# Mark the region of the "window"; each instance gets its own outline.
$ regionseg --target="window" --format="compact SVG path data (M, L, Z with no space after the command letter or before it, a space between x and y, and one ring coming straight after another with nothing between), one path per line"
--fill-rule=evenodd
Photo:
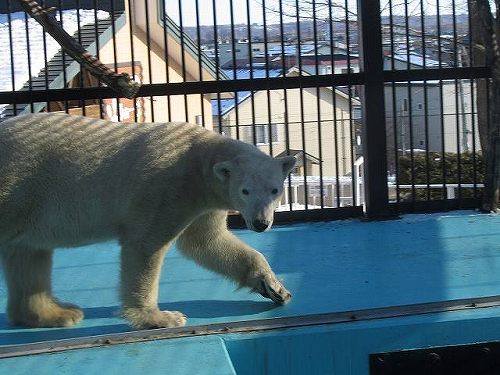
M277 125L275 124L269 124L271 125L263 124L258 124L260 125L255 125L255 129L256 139L257 144L269 144L269 132L271 132L271 142L276 143L274 142L278 142L278 136Z

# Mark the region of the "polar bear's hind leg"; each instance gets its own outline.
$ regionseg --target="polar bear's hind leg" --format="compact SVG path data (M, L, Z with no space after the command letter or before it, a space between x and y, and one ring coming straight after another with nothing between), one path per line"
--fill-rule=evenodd
M8 314L11 324L33 327L66 327L74 325L83 319L83 313L77 306L59 303L52 295L51 286L52 250L48 250L13 247L0 249L4 270L9 292L8 299Z

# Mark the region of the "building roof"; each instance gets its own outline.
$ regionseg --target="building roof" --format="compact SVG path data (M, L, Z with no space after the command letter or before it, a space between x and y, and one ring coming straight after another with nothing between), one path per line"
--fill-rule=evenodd
M314 164L320 164L321 160L318 158L308 153L303 151L304 150L289 149L288 151L286 150L283 151L277 155L276 156L276 157L280 157L287 156L287 155L294 156L298 161L302 161L302 160L305 154L306 159L310 161Z
M232 69L224 69L223 72L229 79L251 79L249 78L261 79L269 77L279 77L282 73L282 69L268 69L270 70L262 69L237 69L236 71ZM250 91L242 91L234 93L234 98L222 99L213 99L211 102L213 115L218 116L223 116L233 109L236 105L241 103L251 96L252 92Z
M53 89L64 87L66 83L73 79L81 70L81 65L68 55L63 53L61 49L47 62L46 68L43 68L36 76L25 82L20 91ZM113 19L111 17L99 20L96 27L96 23L81 26L79 32L74 34L75 39L79 39L83 47L91 53L96 54L97 50L97 46L101 46L110 41L113 36L113 20L115 31L120 29L126 24L126 19L123 10L114 12ZM5 118L20 114L41 111L46 105L46 103L35 103L31 104L26 104L8 105L3 108L1 118Z
M267 52L267 56L279 56L283 54L286 56L297 56L297 45L285 45L283 46L280 45L276 46L268 47L267 51L262 52L255 54L255 57L265 57ZM301 55L311 53L315 50L316 47L322 47L319 45L317 46L313 43L308 43L306 44L301 44L300 49Z
M396 60L404 62L408 62L413 65L421 67L440 67L440 62L429 57L421 55L414 52L407 53L407 51L399 51L389 56ZM447 64L441 63L441 67Z

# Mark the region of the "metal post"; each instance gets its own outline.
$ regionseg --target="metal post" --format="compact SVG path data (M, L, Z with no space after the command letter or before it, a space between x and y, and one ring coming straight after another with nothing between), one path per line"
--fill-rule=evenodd
M362 134L364 161L364 187L367 216L371 218L382 218L390 216L388 200L386 131L385 120L383 57L381 29L380 0L358 0L358 23L360 27L360 69L364 73L365 83L361 89L361 97L363 113Z

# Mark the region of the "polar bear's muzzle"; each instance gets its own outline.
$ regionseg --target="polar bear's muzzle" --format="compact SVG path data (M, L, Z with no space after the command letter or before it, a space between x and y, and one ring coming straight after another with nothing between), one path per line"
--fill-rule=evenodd
M271 227L273 221L255 219L251 224L252 224L250 229L251 229L257 232L263 232L267 230Z
M270 229L273 223L274 215L274 206L266 204L263 208L255 210L251 213L245 212L241 212L244 219L248 228L256 232L260 233L266 231Z

